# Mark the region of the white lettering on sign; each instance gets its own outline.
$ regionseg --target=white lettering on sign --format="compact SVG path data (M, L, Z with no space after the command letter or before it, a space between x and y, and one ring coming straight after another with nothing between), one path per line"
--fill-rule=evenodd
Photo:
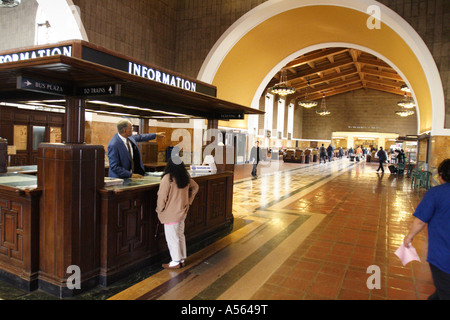
M35 82L35 88L54 92L58 92L63 93L64 91L62 87L58 85L54 84L38 82Z
M15 53L8 54L4 55L0 55L0 64L5 63L26 60L31 59L48 56L59 55L72 56L72 46L65 46L61 47L58 47L42 49L35 50Z
M133 75L139 76L145 78L165 84L184 89L190 91L196 91L196 83L192 81L181 78L180 77L165 73L146 66L145 66L131 62L129 62L128 72Z

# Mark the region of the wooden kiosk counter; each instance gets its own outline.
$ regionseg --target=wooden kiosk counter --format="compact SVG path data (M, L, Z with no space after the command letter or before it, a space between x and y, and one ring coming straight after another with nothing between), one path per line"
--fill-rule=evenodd
M101 284L106 285L130 265L135 264L141 261L145 263L149 256L156 256L167 249L164 234L164 228L158 225L158 218L155 210L160 177L146 177L141 180L126 180L123 186L111 187L100 189L102 203L101 220L101 244L103 248L101 258ZM233 224L232 206L233 172L227 172L217 173L191 174L191 177L199 184L199 191L188 213L185 224L187 241L203 238Z
M167 115L206 119L208 128L217 129L218 120L244 119L244 114L262 114L259 110L217 99L215 87L181 75L107 50L82 41L76 40L57 44L0 52L0 103L25 103L56 104L65 109L62 143L41 143L38 149L36 177L16 172L0 174L0 278L16 286L29 291L39 289L60 297L69 297L100 284L105 286L131 272L157 261L167 249L162 227L155 236L157 225L156 200L160 177L148 175L141 180L127 179L122 186L105 187L105 151L103 146L85 144L85 111L120 114L140 119L144 133L148 132L148 119ZM233 165L218 165L215 173L192 175L201 188L186 219L186 234L188 241L195 241L232 225ZM73 266L79 267L81 275L81 289L69 289L66 282L73 273ZM11 132L6 124L17 115L10 112L0 133L12 146Z

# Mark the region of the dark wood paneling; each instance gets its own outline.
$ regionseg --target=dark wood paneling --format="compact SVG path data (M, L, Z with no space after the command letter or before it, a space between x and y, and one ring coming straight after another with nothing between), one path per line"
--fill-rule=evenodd
M116 278L118 274L126 274L127 270L138 264L146 261L149 263L154 258L168 250L164 235L164 225L159 225L156 238L155 234L158 223L156 209L157 192L160 185L149 185L128 190L124 189L118 192L111 190L101 190L102 203L101 232L101 276L103 284L108 284L109 280ZM199 185L199 191L189 211L186 220L185 233L187 241L203 238L215 231L230 225L233 219L231 212L233 185L233 172L228 172L209 176L194 178Z
M69 276L66 272L68 266L75 265L80 266L82 282L97 276L100 260L100 210L100 202L98 191L103 185L104 175L104 150L103 146L59 144L42 144L39 148L38 167L38 185L42 187L42 194L40 206L40 255L39 268L42 274L41 279L58 287L65 287L65 279Z
M38 246L39 216L39 202L40 190L26 191L19 192L12 188L0 186L0 269L6 271L8 275L6 279L23 288L30 290L37 288L38 264L38 258L39 250Z
M199 181L199 190L189 210L187 217L185 221L185 226L186 230L189 230L192 235L196 235L202 232L206 228L207 224L207 199L208 181Z
M41 111L22 109L11 107L2 106L0 114L0 137L6 138L8 141L8 145L14 145L14 125L27 125L28 129L27 147L27 151L17 151L17 155L11 155L10 166L36 165L38 152L32 150L32 126L46 126L45 141L49 141L50 137L50 133L49 126L64 128L64 113L60 113ZM62 139L64 142L65 136L64 129L62 132Z

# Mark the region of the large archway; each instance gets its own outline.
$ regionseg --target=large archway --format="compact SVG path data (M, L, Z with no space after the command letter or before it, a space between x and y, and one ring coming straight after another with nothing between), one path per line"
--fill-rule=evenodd
M444 129L445 104L441 79L435 63L428 49L416 31L397 14L380 3L370 0L322 0L318 1L306 0L285 0L283 1L268 1L248 12L227 30L212 49L199 72L198 79L215 84L219 88L218 93L220 98L245 105L258 106L258 100L267 83L282 66L295 57L315 49L333 46L343 46L360 48L381 58L392 66L400 74L411 89L418 106L419 133L429 132L433 135L450 135L450 129ZM367 23L374 20L371 15L378 10L380 21L379 28L369 28Z

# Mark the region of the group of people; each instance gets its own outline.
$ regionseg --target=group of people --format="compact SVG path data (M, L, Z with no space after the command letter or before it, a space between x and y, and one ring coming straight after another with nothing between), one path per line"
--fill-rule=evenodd
M326 162L327 157L330 163L333 156L334 147L330 144L329 145L326 149L324 146L324 144L322 144L322 145L319 149L319 164L323 162L326 163ZM338 154L339 158L342 158L343 154L343 150L341 147Z
M199 188L198 184L191 178L182 161L179 154L173 154L169 159L162 175L159 187L156 210L160 223L164 225L164 231L167 244L171 258L170 262L162 265L163 268L170 269L177 269L183 267L187 256L185 235L184 234L185 220L190 206L193 202ZM109 169L109 176L125 179L128 178L141 178L145 175L145 171L140 152L137 146L137 142L154 140L158 137L164 137L164 132L146 134L132 135L132 123L127 120L120 120L117 125L117 132L110 141L108 147Z
M388 156L385 150L384 151L382 147L381 146L379 150L376 154L376 158L377 157L379 162L379 166L376 172L378 172L381 170L382 173L384 173L384 168L383 164L387 162L388 158ZM397 162L400 163L405 163L405 159L406 159L404 150L402 149L400 150L395 150L395 151L397 154Z
M427 260L429 263L436 290L429 298L450 300L450 159L446 159L438 166L438 173L441 185L429 189L415 210L413 223L409 232L403 241L405 246L410 247L415 236L427 226L429 239ZM185 266L185 260L187 256L184 231L185 221L189 208L198 192L199 186L190 176L178 155L173 155L169 159L162 176L159 188L156 210L159 221L163 224L167 244L171 258L170 262L161 266L167 269L177 269ZM130 178L141 177L145 173L141 157L136 142L153 140L158 136L164 136L163 132L152 134L132 135L132 124L125 120L119 122L117 126L118 132L111 140L108 146L108 156L110 165L109 172L110 177ZM262 160L258 141L251 151L251 158L254 162L252 176L256 177L257 164ZM384 173L383 163L388 159L386 153L381 146L377 153L380 165L377 172L381 169ZM326 156L331 158L333 150L331 145L325 150L323 143L320 149L320 159L325 161Z
M397 163L403 163L404 165L406 157L405 153L403 149L398 149L394 151L396 152L394 153L397 153L396 157L397 161Z
M350 147L348 151L349 156L357 155L355 156L362 159L365 159L368 152L368 150L367 148L360 145L353 149L353 147Z

